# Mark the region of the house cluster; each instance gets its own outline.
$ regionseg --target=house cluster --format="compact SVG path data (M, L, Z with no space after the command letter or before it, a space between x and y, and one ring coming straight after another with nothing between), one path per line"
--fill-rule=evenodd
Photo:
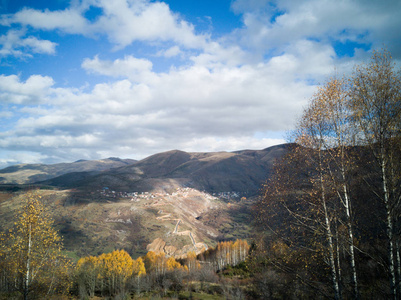
M222 200L228 201L233 200L240 200L242 197L242 193L233 191L229 191L231 192L219 192L211 194L213 195L213 196Z
M199 191L195 189L187 187L178 188L171 193L163 192L124 192L114 191L107 187L104 187L99 191L102 196L112 198L131 198L130 200L134 202L138 202L142 200L149 200L157 198L162 198L171 196L174 197L186 197L197 194L208 200L215 200L220 199L226 201L237 200L241 199L242 195L240 192L231 191L229 192L218 192L210 194L204 191Z
M112 198L129 198L131 193L115 191L110 189L107 187L103 187L99 192L101 196Z

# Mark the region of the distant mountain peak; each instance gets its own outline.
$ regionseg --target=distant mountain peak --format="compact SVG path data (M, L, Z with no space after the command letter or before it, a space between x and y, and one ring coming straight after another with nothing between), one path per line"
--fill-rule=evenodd
M82 159L75 161L75 163L85 162L88 160Z

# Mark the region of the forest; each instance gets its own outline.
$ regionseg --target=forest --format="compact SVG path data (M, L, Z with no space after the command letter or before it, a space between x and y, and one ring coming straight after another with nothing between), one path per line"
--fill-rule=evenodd
M94 299L98 297L109 299L355 299L401 299L401 212L401 74L387 50L374 51L369 61L355 67L351 76L330 78L320 86L305 108L289 137L291 144L290 151L275 163L274 169L253 207L254 235L250 240L220 241L215 247L197 255L192 251L184 258L178 259L150 251L146 255L134 259L124 250L84 257L73 263L63 252L61 237L55 229L48 211L34 191L28 194L25 204L17 210L14 227L0 235L0 299Z

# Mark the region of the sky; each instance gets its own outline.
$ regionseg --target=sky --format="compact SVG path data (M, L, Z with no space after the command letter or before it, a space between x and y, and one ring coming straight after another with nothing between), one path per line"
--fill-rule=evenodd
M401 0L312 0L308 1L292 0L273 1L263 0L173 0L160 1L140 0L0 0L0 168L21 163L53 163L112 157L141 159L153 154L174 149L193 152L228 151L247 149L261 149L286 142L286 132L293 129L305 106L317 88L331 76L350 74L355 66L368 60L373 50L385 47L399 64L401 57Z

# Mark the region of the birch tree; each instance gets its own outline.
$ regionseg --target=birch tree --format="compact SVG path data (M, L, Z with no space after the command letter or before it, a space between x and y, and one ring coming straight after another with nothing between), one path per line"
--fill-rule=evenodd
M353 113L353 121L358 130L357 141L360 145L366 145L370 150L378 170L381 186L376 188L371 182L367 182L372 188L374 195L384 204L386 212L385 222L388 241L388 257L391 298L397 299L396 266L394 224L395 213L400 205L400 184L399 175L400 169L396 166L401 157L394 157L399 151L399 140L401 136L401 128L400 124L401 114L401 80L400 71L396 71L390 55L387 51L374 52L369 63L356 67L351 83L351 97L349 105Z
M329 193L327 185L327 157L324 152L325 144L325 138L330 130L328 122L328 112L323 108L323 104L318 94L310 101L309 105L305 110L298 124L295 134L295 142L303 147L313 151L303 151L298 159L302 159L302 154L307 154L304 159L311 169L309 176L310 181L312 184L310 199L317 199L316 212L320 213L324 221L322 223L327 243L327 249L331 273L331 277L334 291L335 299L340 299L341 297L338 266L335 260L335 244L333 232L332 218L328 204L329 199L328 195ZM298 219L305 218L299 214Z
M344 222L347 228L349 260L351 269L352 287L354 298L359 298L358 281L357 276L354 246L354 239L352 215L352 204L349 184L350 180L350 171L352 170L353 160L351 156L350 148L354 143L354 129L350 121L350 111L347 106L349 97L348 87L345 80L333 78L320 88L313 99L315 113L320 115L325 119L326 131L321 137L321 145L329 157L327 165L322 167L327 169L335 189L339 204L343 209L343 211L338 211L337 217L344 215Z
M327 158L322 151L318 151L311 147L305 147L293 144L288 153L276 163L274 170L265 188L264 196L257 206L258 213L257 218L259 226L270 233L267 237L266 258L269 263L284 276L289 276L294 284L300 283L325 297L341 299L341 289L339 271L336 234L335 218L336 208L334 204L333 188L330 184L329 176L323 167L326 163ZM311 143L310 137L302 134L298 138L305 138L303 141L304 145Z
M2 235L2 245L0 255L10 267L13 272L10 277L14 280L14 288L21 292L24 299L28 299L30 294L51 294L58 290L68 290L70 283L68 276L68 272L70 265L66 257L61 254L62 246L62 239L54 227L53 221L41 200L41 196L35 192L29 192L26 196L27 200L25 205L17 211L14 226L8 233Z

